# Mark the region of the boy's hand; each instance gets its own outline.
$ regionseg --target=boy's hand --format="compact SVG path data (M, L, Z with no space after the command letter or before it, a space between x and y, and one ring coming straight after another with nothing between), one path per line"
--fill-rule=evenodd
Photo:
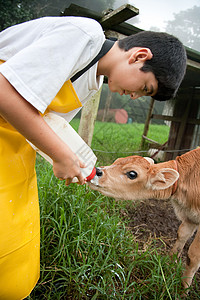
M53 162L53 167L54 175L61 180L66 180L66 185L69 185L72 181L74 177L77 177L78 181L77 183L81 184L82 185L86 183L86 179L82 176L80 168L82 168L86 167L78 158L72 151L69 156L64 159L62 157L62 160Z

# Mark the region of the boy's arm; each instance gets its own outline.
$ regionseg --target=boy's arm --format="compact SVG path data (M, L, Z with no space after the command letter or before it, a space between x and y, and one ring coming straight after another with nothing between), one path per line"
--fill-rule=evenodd
M80 168L84 166L77 157L71 150L53 131L46 123L35 108L20 95L7 80L1 73L0 75L0 115L10 123L14 127L26 138L42 151L52 158L53 162L53 170L56 177L66 180L66 185L70 184L73 178L76 177L78 178L80 184L86 183L81 173Z

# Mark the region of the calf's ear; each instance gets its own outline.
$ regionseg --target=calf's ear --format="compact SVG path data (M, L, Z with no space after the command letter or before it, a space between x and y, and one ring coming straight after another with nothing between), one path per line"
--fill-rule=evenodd
M153 172L150 176L148 183L148 187L154 190L159 190L166 189L171 186L177 181L179 177L179 173L175 170L170 168L163 168L154 173Z
M154 164L154 160L152 158L148 157L144 157L144 159L146 159L152 166Z

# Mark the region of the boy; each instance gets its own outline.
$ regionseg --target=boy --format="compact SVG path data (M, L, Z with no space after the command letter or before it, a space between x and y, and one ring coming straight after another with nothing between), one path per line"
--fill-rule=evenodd
M66 181L66 185L70 184L73 178L77 177L80 184L84 184L85 180L81 174L80 169L84 167L77 157L46 124L41 115L50 110L64 117L69 122L90 97L99 89L103 82L103 75L107 76L110 90L121 95L130 94L131 98L135 99L143 95L149 95L159 100L166 100L174 97L184 76L186 65L186 55L183 45L174 37L163 33L143 32L114 43L110 50L95 64L80 77L71 84L70 79L92 61L100 51L105 39L101 26L95 21L90 19L77 17L46 17L17 25L9 28L0 33L0 58L2 63L0 67L0 149L1 155L0 160L1 168L0 181L1 185L0 234L0 299L21 299L26 297L34 287L39 277L39 214L36 178L34 167L35 161L35 153L26 141L27 139L53 159L53 169L55 176ZM70 96L58 101L56 97L65 89L71 92Z

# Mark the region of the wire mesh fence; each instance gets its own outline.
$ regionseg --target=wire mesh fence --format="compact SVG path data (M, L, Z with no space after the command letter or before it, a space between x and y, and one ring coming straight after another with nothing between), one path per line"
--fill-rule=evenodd
M171 122L166 121L154 118L150 119L149 129L146 135L147 139L143 139L143 143L141 143L144 132L145 122L149 113L151 97L142 97L133 101L128 95L120 96L109 92L107 85L104 84L101 95L100 103L91 146L98 158L99 163L102 164L110 163L119 157L123 157L131 155L153 156L155 160L160 161L165 160L165 153L173 153L173 158L195 148L199 145L200 135L200 126L196 125L191 144L183 147L168 149L168 142ZM153 108L152 115L166 115L173 116L174 99L170 101L164 102L155 101ZM150 147L151 151L147 152Z
M102 93L96 122L91 146L98 159L99 163L107 164L112 162L119 157L123 157L131 155L147 155L149 143L147 143L141 150L141 142L145 123L149 108L150 97L143 97L134 101L127 96L123 97L121 102L116 94L112 95L108 108L106 101L108 98L105 89ZM165 125L163 121L157 120L152 120L149 132L149 136L159 144L163 144L167 140L169 132L169 127ZM154 113L161 113L165 104L156 103L154 107ZM127 114L127 118L124 122L124 110ZM116 119L116 113L118 117Z

